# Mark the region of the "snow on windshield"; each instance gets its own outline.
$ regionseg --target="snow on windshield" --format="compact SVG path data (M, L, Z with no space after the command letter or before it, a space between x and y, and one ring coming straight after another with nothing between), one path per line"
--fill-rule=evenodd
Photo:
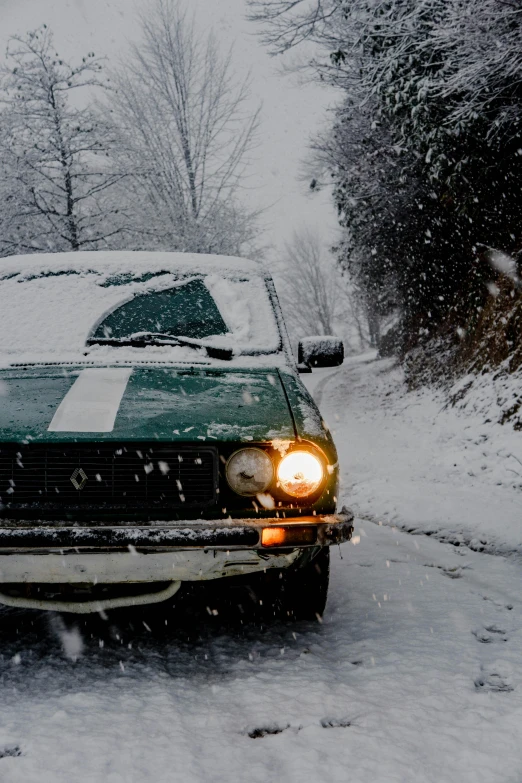
M88 349L90 358L95 358L97 349L107 358L107 346L86 348L86 343L96 326L123 304L137 297L181 287L199 279L208 291L227 328L226 335L222 329L204 339L206 343L233 348L235 355L271 354L280 350L281 339L264 278L257 270L221 267L216 257L212 269L208 269L198 260L192 267L188 264L160 264L155 254L147 254L147 264L125 263L120 257L118 263L81 264L80 256L89 256L90 263L96 254L76 254L74 267L69 263L38 264L36 255L31 264L16 265L16 259L7 259L0 267L0 356L3 361L71 361L83 359ZM186 355L190 349L148 347L143 349L132 349L132 359L161 358L165 360L182 352L186 360L197 359L194 351ZM110 348L114 360L121 360L124 348Z

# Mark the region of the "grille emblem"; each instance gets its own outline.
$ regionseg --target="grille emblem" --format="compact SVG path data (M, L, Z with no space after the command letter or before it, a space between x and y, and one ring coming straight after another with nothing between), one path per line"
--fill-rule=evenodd
M87 482L88 480L88 476L82 468L76 468L72 474L70 480L74 487L78 490L82 490Z

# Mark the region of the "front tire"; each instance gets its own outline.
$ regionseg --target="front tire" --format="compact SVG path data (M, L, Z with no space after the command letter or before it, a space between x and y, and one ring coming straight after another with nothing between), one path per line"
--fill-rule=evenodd
M328 593L330 557L329 547L323 547L312 560L302 567L292 567L274 572L267 571L257 594L264 615L270 618L289 620L321 620L324 613Z

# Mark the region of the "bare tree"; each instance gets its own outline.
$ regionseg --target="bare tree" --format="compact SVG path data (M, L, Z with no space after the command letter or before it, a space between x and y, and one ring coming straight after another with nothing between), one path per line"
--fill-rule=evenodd
M349 341L354 340L362 347L368 344L368 330L363 307L350 283L340 272L333 256L325 246L321 236L309 227L294 233L292 242L286 244L279 275L281 299L290 333L293 340L309 335L340 335Z
M141 16L143 40L132 46L130 54L113 78L116 90L110 101L117 125L122 129L122 157L133 177L126 187L131 202L137 205L135 228L141 244L201 252L238 252L255 237L255 215L238 203L238 192L253 144L260 110L249 110L249 76L239 81L233 76L231 51L222 57L212 33L206 37L197 30L194 19L178 0L155 0Z
M330 40L332 27L344 17L344 3L340 0L247 0L247 4L250 9L249 18L253 21L263 24L263 39L273 52L279 54L308 41L324 44L326 39Z
M74 66L67 63L55 53L51 31L45 26L22 37L14 36L8 42L7 61L1 72L0 155L0 185L6 207L0 214L0 253L4 255L24 251L82 249L103 246L121 230L115 221L118 209L108 205L105 197L121 176L113 170L107 159L112 143L109 129L90 107L78 108L70 104L70 93L81 91L88 95L94 87L100 87L101 62L91 53Z

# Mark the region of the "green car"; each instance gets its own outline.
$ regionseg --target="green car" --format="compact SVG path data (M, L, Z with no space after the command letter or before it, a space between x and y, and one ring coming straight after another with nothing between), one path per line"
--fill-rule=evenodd
M75 252L2 258L0 277L0 604L84 613L167 600L186 582L227 578L252 583L258 602L279 617L312 618L323 613L328 587L329 545L350 539L353 529L351 511L336 512L338 465L333 439L297 373L311 368L295 364L272 280L258 263L237 258L189 254L130 252ZM321 366L337 363L335 354L307 341L307 350Z

